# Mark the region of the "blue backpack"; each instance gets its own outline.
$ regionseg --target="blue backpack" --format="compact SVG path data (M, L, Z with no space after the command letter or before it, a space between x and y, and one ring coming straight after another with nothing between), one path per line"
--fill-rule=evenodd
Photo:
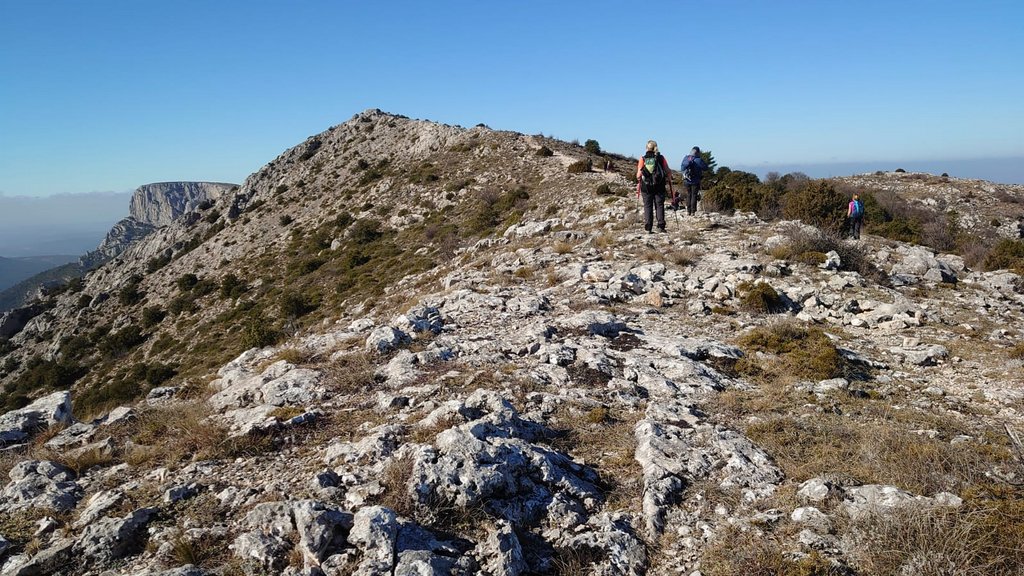
M859 200L854 200L853 203L852 216L857 217L862 216L864 211L862 202Z
M684 160L682 167L682 176L684 180L692 183L700 180L702 173L699 163L695 161L700 157L689 155Z

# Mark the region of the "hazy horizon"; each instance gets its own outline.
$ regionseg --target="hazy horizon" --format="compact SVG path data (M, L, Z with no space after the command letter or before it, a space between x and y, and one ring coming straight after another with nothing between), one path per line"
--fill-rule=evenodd
M1024 156L1003 158L949 159L943 160L892 160L804 163L799 162L725 165L734 170L741 170L757 174L762 180L768 172L777 172L783 174L794 172L802 172L813 178L823 178L847 176L879 171L893 171L900 169L910 172L924 172L936 175L945 173L954 178L987 180L999 184L1024 184Z
M114 224L128 215L132 192L92 192L77 194L64 194L40 197L24 196L9 196L0 192L0 256L12 258L16 257L82 254L97 247Z

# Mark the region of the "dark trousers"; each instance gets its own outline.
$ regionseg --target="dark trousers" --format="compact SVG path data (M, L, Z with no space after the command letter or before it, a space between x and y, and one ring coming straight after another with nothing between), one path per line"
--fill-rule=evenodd
M695 214L699 197L700 183L692 183L684 182L684 186L687 192L687 211L689 215Z
M644 214L644 227L646 231L651 232L655 214L657 218L657 227L664 232L666 226L664 210L665 194L665 189L650 191L645 190L640 194L643 200Z
M860 235L863 222L863 216L852 216L850 219L852 237L855 239L860 239Z

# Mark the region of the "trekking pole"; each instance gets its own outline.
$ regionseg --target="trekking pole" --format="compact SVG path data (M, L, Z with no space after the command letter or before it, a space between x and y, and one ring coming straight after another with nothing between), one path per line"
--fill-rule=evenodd
M679 212L679 200L677 194L673 188L673 200L672 204L676 207L674 210L677 222L677 230L681 226Z

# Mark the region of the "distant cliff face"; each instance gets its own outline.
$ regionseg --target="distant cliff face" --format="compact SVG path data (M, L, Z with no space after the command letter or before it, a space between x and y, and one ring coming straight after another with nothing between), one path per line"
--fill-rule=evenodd
M144 185L135 190L130 203L130 216L114 225L98 248L81 257L81 263L87 268L93 268L115 257L133 244L160 227L169 225L184 214L195 210L205 201L214 202L238 186L228 183L194 182L165 182Z
M157 227L168 225L184 213L194 209L205 200L216 201L238 185L227 183L193 182L165 182L144 185L135 190L130 205L130 216L139 222Z

